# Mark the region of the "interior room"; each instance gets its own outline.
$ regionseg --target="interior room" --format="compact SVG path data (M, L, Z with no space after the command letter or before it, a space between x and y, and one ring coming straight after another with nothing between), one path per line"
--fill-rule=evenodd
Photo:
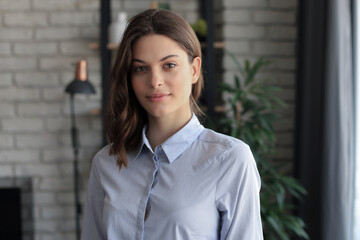
M242 140L249 145L254 155L261 178L261 216L264 239L360 240L360 170L357 149L359 136L357 90L359 25L360 8L356 0L165 0L159 1L139 0L0 0L0 207L1 217L0 240L76 240L80 239L92 160L95 154L108 144L105 118L111 82L110 75L126 23L132 17L150 8L168 9L180 15L190 24L200 41L203 55L202 63L205 85L199 103L206 115L201 122L206 127Z

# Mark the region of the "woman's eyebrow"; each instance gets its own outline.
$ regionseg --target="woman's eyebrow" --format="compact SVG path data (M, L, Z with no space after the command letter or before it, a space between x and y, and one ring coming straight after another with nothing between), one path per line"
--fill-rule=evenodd
M169 58L174 57L179 57L179 55L173 54L166 56L159 61L163 61Z
M132 59L132 62L134 62L147 63L145 61L138 59L134 58L136 59Z
M160 58L160 62L161 62L169 58L174 57L178 57L180 56L175 54L172 54L168 55L164 57L161 59ZM132 62L139 62L145 64L146 62L146 61L139 59L136 58L132 59Z

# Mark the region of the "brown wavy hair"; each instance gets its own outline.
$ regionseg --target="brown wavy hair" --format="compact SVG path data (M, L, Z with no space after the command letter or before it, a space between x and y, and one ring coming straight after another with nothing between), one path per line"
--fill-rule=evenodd
M200 44L195 33L189 24L180 16L170 11L159 9L149 9L131 18L124 33L117 52L110 76L111 80L111 89L107 109L106 129L107 139L110 144L109 155L115 155L119 169L123 166L127 167L127 152L136 148L141 141L143 127L147 122L147 113L139 103L132 88L131 82L132 48L135 42L141 37L150 34L160 34L169 37L178 43L188 55L190 64L195 57L202 57ZM203 77L201 72L199 78L192 88L190 102L192 111L196 114L202 114L201 110L196 102L200 97L203 86Z

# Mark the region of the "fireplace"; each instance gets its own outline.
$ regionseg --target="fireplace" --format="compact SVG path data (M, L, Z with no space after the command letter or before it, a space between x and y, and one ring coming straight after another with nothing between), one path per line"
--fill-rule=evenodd
M10 187L8 188L0 188L0 213L1 211L0 220L0 226L2 226L0 232L0 239L7 239L22 240L22 231L21 208L21 188L16 188Z
M14 240L33 239L33 214L32 193L32 189L31 178L22 178L0 178L0 239L9 239Z

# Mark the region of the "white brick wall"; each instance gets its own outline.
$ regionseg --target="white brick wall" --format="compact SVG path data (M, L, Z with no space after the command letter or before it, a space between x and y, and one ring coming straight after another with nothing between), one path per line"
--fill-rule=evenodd
M19 56L30 56L49 55L55 55L57 52L57 44L55 43L40 42L37 42L33 43L15 43L14 46L14 55Z
M38 12L30 12L26 13L22 12L23 13L6 13L3 15L4 21L3 25L9 27L27 27L40 26L44 26L48 25L47 19L47 15L46 13Z
M35 87L44 88L60 86L58 74L49 72L25 72L23 73L16 73L14 74L15 78L15 84L22 87Z
M51 12L56 12L60 10L64 11L75 10L77 5L78 1L70 0L60 0L62 1L54 0L33 0L33 5L32 7L37 10L45 10Z
M12 82L12 75L8 73L0 73L0 86L4 87L5 86L11 86Z
M55 0L0 0L0 7L0 177L32 177L33 181L34 223L25 222L24 228L28 232L34 230L33 238L26 235L27 239L75 239L74 230L75 226L73 206L74 199L73 188L73 154L70 142L69 97L64 92L65 85L73 79L74 71L73 63L83 58L89 58L90 67L89 71L91 80L93 73L98 93L96 98L86 98L75 105L81 105L82 111L78 121L81 136L89 137L80 151L80 169L82 178L81 182L86 182L92 154L99 149L101 142L101 126L100 116L90 114L89 110L100 107L101 94L99 75L99 52L88 49L88 42L98 41L98 25L95 18L98 14L99 1ZM81 201L84 202L84 184L81 184ZM91 6L92 1L95 7L79 7L82 3ZM29 213L24 213L24 218L29 219ZM63 73L67 73L65 80ZM33 224L35 229L31 228Z
M18 71L31 70L35 70L37 65L37 63L36 59L28 57L19 58L13 57L1 57L0 60L0 70L3 72L8 71L6 70L13 71Z
M40 161L40 150L36 150L32 149L33 150L19 149L10 148L6 149L5 148L1 150L0 155L0 163L8 163L27 162L36 162Z
M78 39L80 36L80 32L81 30L75 27L48 27L46 28L40 28L35 30L35 38L38 40L56 40L58 41L70 39Z
M1 1L0 2L0 8L1 10L7 12L4 10L29 10L31 6L30 5L30 0L19 0L15 1L11 0L3 0Z
M33 31L31 29L19 28L14 29L0 28L0 39L1 41L5 40L12 40L16 41L23 40L31 40L33 35Z
M1 122L3 130L3 132L8 132L12 133L19 132L33 132L42 131L44 128L44 119L40 118L17 118L15 119L9 118L7 119L2 119Z
M11 53L11 48L9 43L0 43L0 56L3 55L10 55Z

